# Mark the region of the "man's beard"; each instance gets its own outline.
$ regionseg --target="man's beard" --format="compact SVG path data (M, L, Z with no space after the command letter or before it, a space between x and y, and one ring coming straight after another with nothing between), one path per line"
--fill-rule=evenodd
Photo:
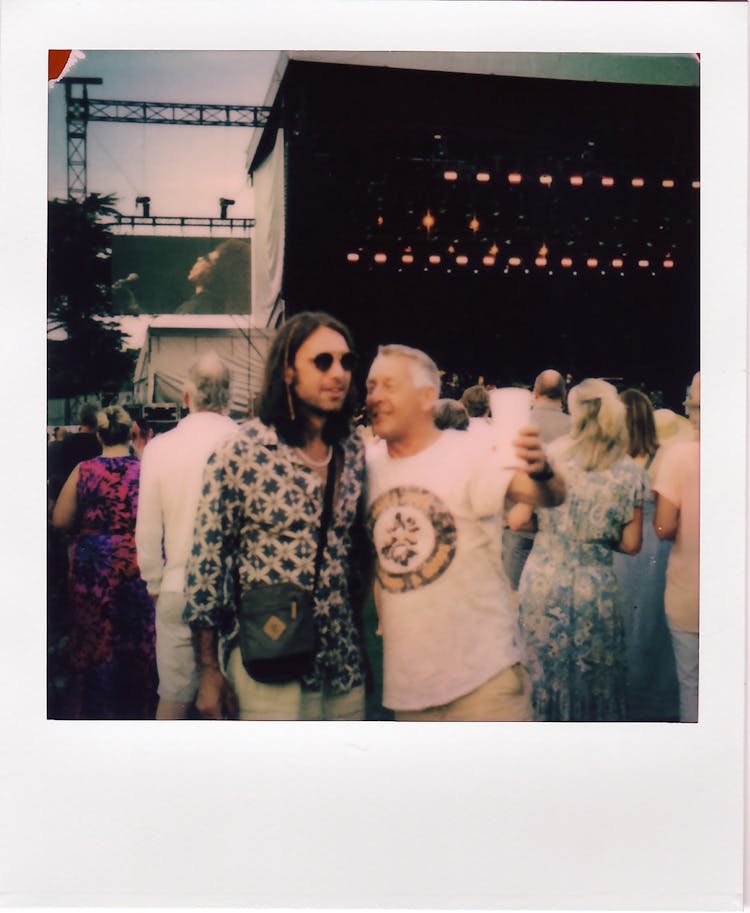
M297 398L297 407L300 414L312 416L325 419L332 417L341 413L341 407L326 409L316 405L308 403Z

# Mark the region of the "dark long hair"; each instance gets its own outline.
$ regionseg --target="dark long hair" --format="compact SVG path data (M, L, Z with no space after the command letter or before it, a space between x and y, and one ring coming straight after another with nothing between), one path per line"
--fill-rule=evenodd
M345 325L327 313L306 311L293 316L280 328L269 350L258 411L258 416L264 424L274 427L281 438L290 446L304 446L304 423L296 394L293 389L290 390L296 418L291 418L284 375L286 366L294 364L298 350L314 331L320 327L326 327L342 335L352 353L354 349L351 333ZM357 397L353 378L340 411L329 416L323 430L323 440L330 444L337 443L350 433L350 422L356 407Z
M650 456L656 453L658 445L652 405L647 396L638 390L630 388L620 393L620 398L626 407L626 422L629 440L628 452L631 457L635 457L645 453Z
M217 256L203 283L205 291L223 302L223 313L247 312L249 306L250 296L250 248L248 243L239 239L229 239L218 245L215 249Z

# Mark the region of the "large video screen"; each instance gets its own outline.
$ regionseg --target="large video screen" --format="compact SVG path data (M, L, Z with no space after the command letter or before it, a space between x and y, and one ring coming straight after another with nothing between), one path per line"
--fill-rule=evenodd
M243 238L177 237L114 235L111 256L113 313L120 315L159 314L248 314L250 310L250 241Z

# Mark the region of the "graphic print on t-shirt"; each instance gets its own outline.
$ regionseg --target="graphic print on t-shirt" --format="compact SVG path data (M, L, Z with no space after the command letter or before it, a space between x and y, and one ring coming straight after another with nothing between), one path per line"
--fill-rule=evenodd
M404 486L389 490L375 500L370 508L368 523L378 558L377 576L381 586L392 592L403 592L423 586L438 578L450 566L456 551L457 532L454 519L447 507L434 493L417 486Z

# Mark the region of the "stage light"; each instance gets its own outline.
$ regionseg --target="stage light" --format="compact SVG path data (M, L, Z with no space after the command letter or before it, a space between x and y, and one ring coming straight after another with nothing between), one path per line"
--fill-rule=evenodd
M539 267L545 267L547 264L547 258L543 256L538 256L535 260L535 265Z
M490 267L490 266L494 266L495 262L495 257L488 254L483 257L482 261L483 265Z
M499 253L499 248L496 243L493 243L489 250L489 254L493 256L497 255L498 251Z
M385 253L379 252L374 255L374 262L381 264L387 262L387 257Z
M434 255L430 255L428 259L430 264L436 265L440 263L441 261L441 257L436 254L432 254Z
M425 215L422 220L422 224L426 229L428 234L435 225L435 220L429 209Z
M623 265L623 260L619 258L616 258L612 260L612 264L611 264L613 268L618 269L622 267Z
M377 218L377 224L380 226L384 225L383 224L383 216L381 215L380 214Z
M458 176L457 172L453 170L446 170L443 175L445 181L456 181Z
M580 175L573 175L569 178L571 186L583 186L583 177Z
M516 172L508 173L508 183L516 185L522 183L522 175Z
M518 256L513 256L508 259L508 262L509 266L520 266L522 261L521 258L517 257Z
M565 257L560 260L561 265L565 268L570 268L572 265L572 259L568 257Z
M452 254L455 253L455 248L453 244L452 244L447 248L448 252Z
M469 227L472 232L477 233L480 227L480 224L475 214L472 219L469 223Z
M543 243L538 252L539 256L542 257L546 257L549 251L545 243Z
M669 189L674 188L675 184L675 181L671 179L666 179L662 180L662 186L663 188L667 188Z
M631 181L631 185L635 188L642 188L645 184L645 180L641 177L634 177Z
M698 180L694 180L696 181L692 181L691 186L694 189L699 189L700 187L700 181Z
M403 254L401 258L402 262L406 264L410 264L414 262L414 258L412 254L406 253L404 254Z
M649 264L649 261L645 259L642 259L638 261L638 266L641 268L648 268Z
M668 269L670 269L674 267L674 261L670 259L665 259L663 263L663 268Z
M479 182L485 183L490 181L490 174L486 172L478 172L476 175L476 180Z
M591 257L587 259L586 263L588 267L592 268L596 268L598 265L598 259L596 258Z
M601 183L603 187L613 187L615 182L613 177L609 176L603 176L601 179Z
M227 218L227 211L229 206L235 205L235 199L223 198L223 197L219 199L220 211L220 218L223 220Z
M455 259L456 265L464 265L468 264L468 257L465 255L458 255Z
M347 254L347 260L350 262L358 262L360 258L359 259L359 254L355 252L352 252Z
M553 179L551 175L547 174L542 174L539 178L539 182L544 185L549 186L552 184Z

